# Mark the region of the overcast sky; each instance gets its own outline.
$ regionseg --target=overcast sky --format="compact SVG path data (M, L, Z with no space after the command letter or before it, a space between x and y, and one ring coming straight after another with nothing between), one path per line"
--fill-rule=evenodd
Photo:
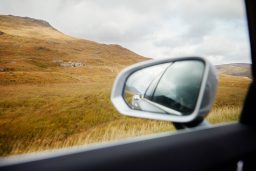
M243 1L241 0L142 0L44 0L0 0L0 13L31 17L48 21L52 26L65 33L70 35L103 43L119 44L143 56L155 58L186 56L202 56L206 57L216 64L235 62L250 62L249 57L250 52L248 40L248 34Z

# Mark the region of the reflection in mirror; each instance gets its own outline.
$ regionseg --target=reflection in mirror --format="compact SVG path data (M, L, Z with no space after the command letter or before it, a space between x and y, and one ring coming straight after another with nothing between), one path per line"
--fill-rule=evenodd
M138 71L130 75L126 83L124 92L123 96L128 105L133 109L157 113L172 115L178 115L178 116L191 114L194 110L196 105L199 94L205 66L203 61L197 60L185 60L183 61L179 61L151 66Z

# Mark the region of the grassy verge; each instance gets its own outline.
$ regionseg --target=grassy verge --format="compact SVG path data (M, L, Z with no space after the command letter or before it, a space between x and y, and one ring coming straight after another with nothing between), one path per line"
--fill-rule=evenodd
M77 145L96 143L161 132L166 131L175 131L174 127L168 122L147 120L146 119L130 118L122 116L113 108L109 99L112 85L112 79L105 79L105 82L87 80L87 81L71 83L31 84L18 84L0 85L1 92L0 97L0 155L2 156L32 152L33 151L40 151L49 149L67 147ZM249 81L241 78L234 77L222 78L221 79L215 105L207 120L214 124L238 120L240 111ZM229 79L233 79L236 85L226 84L226 81L233 81Z

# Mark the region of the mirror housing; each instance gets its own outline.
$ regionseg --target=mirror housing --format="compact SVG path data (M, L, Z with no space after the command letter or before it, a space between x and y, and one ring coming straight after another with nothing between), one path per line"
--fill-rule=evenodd
M124 115L136 117L152 119L170 121L180 123L187 123L191 122L195 120L202 119L207 115L211 108L214 101L217 86L218 82L215 67L207 60L201 57L184 57L180 58L174 58L155 60L151 60L143 62L138 63L134 65L128 67L121 72L117 77L114 83L112 91L111 100L116 109L122 114ZM172 64L185 61L192 61L199 61L203 63L204 67L202 74L202 77L200 77L200 87L196 99L195 104L191 113L184 115L177 111L167 107L160 104L155 103L147 99L144 100L150 104L151 110L137 109L138 105L137 102L142 98L144 98L145 94L136 94L131 97L131 105L125 100L124 95L126 87L127 81L133 74L144 69L164 64ZM198 70L198 68L193 68L193 70ZM161 74L164 75L165 71ZM147 84L146 87L150 87ZM160 108L162 110L156 110Z

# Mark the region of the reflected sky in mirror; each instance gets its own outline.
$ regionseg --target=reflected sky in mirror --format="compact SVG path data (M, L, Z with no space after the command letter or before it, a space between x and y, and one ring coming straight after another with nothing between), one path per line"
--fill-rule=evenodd
M162 64L146 68L136 72L131 75L128 79L126 84L125 91L129 91L134 93L135 94L144 94L150 83L168 67L172 63L164 63L166 64Z

